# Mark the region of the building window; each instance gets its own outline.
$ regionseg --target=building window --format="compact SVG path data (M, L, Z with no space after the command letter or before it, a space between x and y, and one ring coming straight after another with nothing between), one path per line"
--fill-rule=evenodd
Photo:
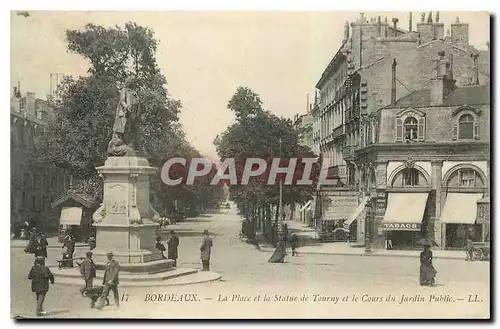
M470 114L463 114L459 119L459 130L458 135L459 139L473 139L474 137L474 119L472 115Z
M475 187L476 185L476 173L474 170L470 169L459 170L459 186L462 187Z
M404 137L405 141L412 141L417 140L417 137L418 123L417 119L413 117L408 117L404 122Z
M403 187L410 186L418 186L419 184L419 171L416 169L410 168L408 168L403 170L402 181L402 185Z

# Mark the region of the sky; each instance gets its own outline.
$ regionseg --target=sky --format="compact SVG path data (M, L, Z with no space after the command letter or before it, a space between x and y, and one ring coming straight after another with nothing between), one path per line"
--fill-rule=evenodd
M317 12L267 11L241 12L191 11L162 11L150 12L128 11L117 12L51 11L32 11L28 18L11 13L11 89L20 82L22 92L35 92L37 97L42 98L50 91L50 73L61 73L74 76L85 75L88 68L88 62L66 50L65 31L69 29L82 29L87 22L109 27L131 21L154 30L155 36L160 42L157 53L157 61L168 82L167 88L172 97L181 101L183 105L180 118L188 139L201 153L213 159L217 158L213 139L235 121L226 104L239 86L247 86L260 95L265 108L278 115L291 118L296 114L305 113L307 109L307 95L312 101L314 87L324 69L338 49L344 33L345 21L354 21L360 13L328 11ZM445 25L445 31L458 15L461 22L469 23L470 43L480 50L486 49L486 43L489 39L489 18L486 12L440 12L440 19ZM367 18L380 15L391 21L392 17L397 17L401 28L408 29L408 12L364 12ZM421 12L413 12L413 30L420 19Z

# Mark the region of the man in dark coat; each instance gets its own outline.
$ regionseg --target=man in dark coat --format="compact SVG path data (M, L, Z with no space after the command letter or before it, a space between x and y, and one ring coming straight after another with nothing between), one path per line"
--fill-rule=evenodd
M292 250L292 257L294 256L298 256L298 253L296 249L298 248L298 237L294 232L291 236L290 242Z
M85 285L84 287L80 289L81 294L83 295L88 292L92 290L93 282L93 280L96 276L96 266L92 259L92 251L91 253L90 251L86 253L86 257L80 265L80 271L85 281Z
M43 232L37 240L35 255L36 257L41 256L45 258L47 258L47 249L48 243L46 237L46 236Z
M175 231L171 230L171 236L168 242L168 259L170 259L174 260L174 266L177 266L178 250L179 242L179 238L176 236Z
M118 310L119 306L119 292L118 294L119 275L120 267L118 262L113 259L113 255L112 251L107 253L108 263L106 264L105 271L103 281L103 287L104 285L103 291L101 297L98 302L96 309L101 310L104 306L105 302L108 297L110 289L113 293L115 302L115 306Z
M201 253L202 267L202 271L209 271L210 267L211 247L212 249L213 243L211 238L210 238L208 230L204 230L204 236L202 244L200 248Z
M45 265L44 257L41 256L36 258L34 266L31 269L27 278L31 280L31 289L36 295L37 304L36 311L36 315L40 316L48 314L43 310L43 305L45 298L46 294L49 289L49 279L52 284L54 283L54 277L50 270Z

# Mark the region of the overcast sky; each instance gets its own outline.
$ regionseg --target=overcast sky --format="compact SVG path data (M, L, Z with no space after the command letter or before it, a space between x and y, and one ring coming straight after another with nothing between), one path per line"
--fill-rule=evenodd
M107 27L131 21L153 29L156 37L160 42L157 55L158 63L168 82L168 89L172 97L182 102L181 120L190 142L206 156L216 157L213 139L234 121L233 117L226 107L228 101L238 86L248 86L260 95L265 108L279 115L290 117L306 111L306 95L312 91L322 72L340 45L343 34L345 21L354 21L359 13L339 12L48 12L31 12L28 18L11 13L11 85L16 85L20 80L22 92L33 91L42 99L49 91L50 73L62 73L75 76L86 74L88 63L80 57L66 52L65 29L80 29L89 22ZM441 12L440 19L445 25L445 31L458 15L461 21L470 23L470 43L480 49L486 49L486 43L489 39L489 19L487 13ZM398 17L400 27L408 29L408 13L387 13L365 13L365 17L377 16ZM413 29L420 18L420 12L413 14Z

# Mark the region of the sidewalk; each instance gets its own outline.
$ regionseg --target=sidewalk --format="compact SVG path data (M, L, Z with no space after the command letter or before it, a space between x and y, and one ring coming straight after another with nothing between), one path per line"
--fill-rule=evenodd
M11 238L10 243L11 248L26 248L28 244L28 240L12 239ZM58 237L56 235L55 237L51 237L47 238L48 246L48 248L62 248L63 244L58 241ZM88 244L80 242L75 244L75 248L82 247L86 247L89 245Z
M420 258L420 250L396 250L374 249L369 253L365 252L364 246L355 246L346 242L324 243L317 242L315 230L310 228L299 222L295 221L285 221L290 231L296 234L299 239L299 247L297 250L301 255L308 254L331 255L366 256L404 257ZM433 250L434 259L450 259L465 260L465 251ZM259 249L263 252L273 252L274 248L268 243L259 241ZM305 241L315 242L310 245L303 245Z

